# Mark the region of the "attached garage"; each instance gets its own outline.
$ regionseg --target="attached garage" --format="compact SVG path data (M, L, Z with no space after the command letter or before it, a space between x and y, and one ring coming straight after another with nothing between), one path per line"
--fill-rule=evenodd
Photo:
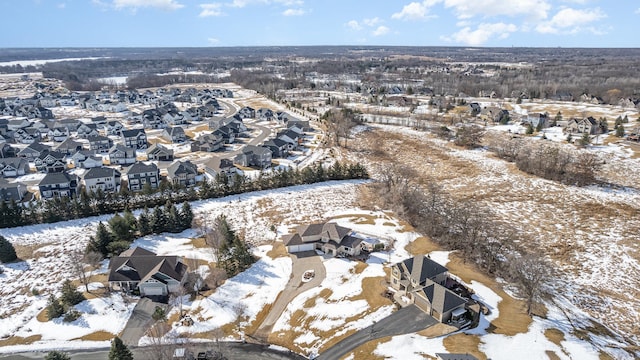
M302 244L293 245L289 245L288 244L287 249L289 253L293 253L307 251L313 251L315 248L315 243L304 243Z

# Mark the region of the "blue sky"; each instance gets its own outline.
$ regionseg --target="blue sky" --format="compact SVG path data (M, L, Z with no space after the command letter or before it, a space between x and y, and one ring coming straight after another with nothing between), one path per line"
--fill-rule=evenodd
M464 46L601 47L640 47L640 0L425 0L419 1L397 0L140 0L0 0L5 15L0 23L0 47L176 47L297 45L397 45L420 46Z

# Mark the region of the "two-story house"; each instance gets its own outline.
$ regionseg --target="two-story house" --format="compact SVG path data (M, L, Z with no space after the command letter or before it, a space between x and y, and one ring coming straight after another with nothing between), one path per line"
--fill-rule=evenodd
M148 145L146 133L144 129L133 129L129 130L122 130L121 135L124 145L131 148L136 149L147 149Z
M46 174L42 180L38 184L38 188L41 199L50 199L56 197L70 197L75 195L77 191L78 180L77 177L66 172L52 172Z
M158 167L153 163L148 164L143 162L137 162L134 164L126 171L129 191L139 191L143 189L147 183L152 189L156 189L159 186L160 178Z
M89 141L89 146L90 150L97 154L104 154L108 153L112 146L113 142L110 138L100 135L95 136L91 136L86 139Z
M242 152L234 158L234 163L244 166L257 167L263 169L271 167L272 153L270 149L266 147L250 145L248 145L242 148Z
M121 178L121 173L116 169L104 167L94 167L86 171L82 176L82 184L88 192L96 192L99 188L104 192L117 192L120 190Z
M121 144L114 144L109 150L108 154L109 160L109 164L114 165L127 165L132 164L136 162L136 154L134 148L127 147Z
M176 185L187 186L192 186L196 184L198 175L198 171L197 166L190 161L186 160L187 161L176 161L171 164L167 169L167 179Z

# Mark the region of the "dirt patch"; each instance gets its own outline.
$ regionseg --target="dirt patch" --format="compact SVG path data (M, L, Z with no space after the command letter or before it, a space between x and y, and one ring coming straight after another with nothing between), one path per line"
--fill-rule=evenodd
M547 339L553 343L559 346L561 346L561 342L565 340L565 336L563 332L557 329L553 328L550 328L545 330L544 334Z
M430 338L437 337L449 334L457 330L457 328L442 323L438 323L424 330L419 331L418 334L425 337Z
M487 359L486 355L479 350L479 345L481 344L481 340L479 336L475 335L471 335L460 333L443 338L443 344L447 351L451 353L466 353L470 354L474 356L480 360L485 360Z
M549 360L561 360L561 358L553 351L548 350L544 352L548 356Z
M357 262L355 266L350 272L354 274L359 274L363 272L368 266L369 265L363 262Z
M49 321L46 307L40 311L36 317L36 319L40 322L47 322Z
M96 331L98 332L91 333L78 338L72 339L73 340L94 341L111 341L116 335L109 332L101 331Z
M358 295L350 298L349 300L355 301L365 299L369 305L370 311L374 311L383 306L388 305L392 305L393 303L390 299L384 296L388 286L385 277L370 277L362 279L362 292Z
M0 347L6 346L19 345L28 345L40 340L41 340L42 336L40 335L31 335L33 336L25 337L27 338L23 337L14 336L4 339L0 339Z
M204 237L198 237L196 238L191 238L189 244L198 249L203 248L209 248Z

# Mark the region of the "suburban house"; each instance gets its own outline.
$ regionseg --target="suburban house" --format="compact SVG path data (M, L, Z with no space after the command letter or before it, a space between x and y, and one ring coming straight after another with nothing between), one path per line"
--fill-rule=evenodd
M127 171L128 187L130 191L138 191L144 188L145 184L149 184L152 189L156 189L159 185L160 179L158 167L154 163L148 164L141 162L135 162Z
M592 135L601 134L606 127L606 125L601 121L599 121L592 117L586 117L588 118L579 119L573 118L569 120L566 126L563 131L566 133L575 134L586 134Z
M124 145L131 148L136 149L146 149L148 144L147 141L147 137L144 129L133 129L131 130L122 130L121 135Z
M159 143L157 143L150 146L147 150L147 160L168 161L173 161L174 157L174 153L173 149L171 149Z
M167 179L176 185L187 186L191 186L195 185L197 181L198 171L197 166L190 161L186 160L187 161L176 161L169 165L167 169Z
M118 256L111 258L109 265L108 285L111 290L121 291L126 292L139 291L140 296L166 296L171 293L178 292L185 280L187 275L187 267L179 256L159 256L152 252L142 248L138 247L124 251Z
M278 138L277 138L266 141L263 145L271 150L273 158L287 158L289 151L289 144L283 140Z
M120 172L116 169L104 167L93 167L86 171L82 176L82 184L88 192L96 192L99 188L104 192L117 192L120 190L121 178Z
M43 151L38 157L34 159L34 163L37 171L42 172L59 172L64 171L66 167L65 154L55 151Z
M110 165L125 165L132 164L136 162L136 154L134 149L129 147L124 146L121 144L116 144L110 149L108 153L109 161Z
M298 226L295 233L283 236L283 241L289 253L293 253L305 251L321 250L326 253L334 256L339 255L356 256L360 254L362 238L352 236L352 230L348 228L340 226L332 221L325 223L320 223Z
M55 149L57 151L67 155L71 155L83 149L83 145L79 142L72 140L74 139L68 138L58 145Z
M286 131L282 131L277 134L277 138L287 143L287 145L289 150L295 150L297 149L299 145L301 145L303 137L299 134L294 131L290 130L284 130Z
M242 166L249 166L261 168L263 169L271 166L272 154L270 149L266 147L250 145L247 145L241 149L243 151L234 158L234 163L240 164Z
M76 168L84 168L103 167L103 161L102 157L95 155L89 150L81 150L71 155L70 160L71 164Z
M53 172L51 173L47 173L39 183L38 188L41 198L46 199L50 199L56 197L70 197L75 195L77 190L78 181L76 176L63 172Z
M0 158L4 158L17 157L18 155L18 149L6 143L1 143L0 146Z
M274 113L271 109L265 108L261 108L256 111L256 116L257 120L264 121L269 121L274 120Z
M0 201L8 203L12 201L21 202L27 192L26 185L18 182L10 183L4 179L0 179Z
M210 176L214 179L218 179L219 176L225 176L228 182L231 183L236 174L240 174L240 170L235 166L231 160L217 157L213 157L205 163L204 171Z
M211 152L216 151L224 147L224 143L225 143L224 139L220 136L213 134L206 134L199 137L191 143L191 152L201 151L206 152Z
M237 111L241 118L255 118L255 109L254 109L250 107L246 106Z
M224 125L215 130L212 134L216 136L218 136L222 138L226 144L231 144L235 142L236 133L234 132L232 128L226 125Z
M463 317L466 312L465 305L467 301L446 287L449 279L448 274L448 269L424 255L418 255L393 265L390 277L390 282L393 289L397 290L394 299L403 305L414 304L431 316L443 323Z
M0 158L0 173L3 178L21 176L30 173L30 169L28 161L24 158L18 157L11 158Z
M91 136L87 138L89 142L90 149L95 153L108 153L113 144L112 140L106 136L99 135L95 136Z
M90 124L82 123L77 129L77 136L81 138L85 138L85 139L92 136L98 136L99 134L96 124Z
M548 113L531 113L524 117L523 118L523 123L530 124L534 128L538 128L543 129L547 128L551 126L551 122Z
M184 129L181 127L166 127L163 131L161 137L162 135L162 138L170 142L175 143L182 143L186 141L187 139Z
M18 156L23 157L32 162L42 153L51 150L51 147L37 142L35 142L30 144L25 148L21 150L18 154Z

